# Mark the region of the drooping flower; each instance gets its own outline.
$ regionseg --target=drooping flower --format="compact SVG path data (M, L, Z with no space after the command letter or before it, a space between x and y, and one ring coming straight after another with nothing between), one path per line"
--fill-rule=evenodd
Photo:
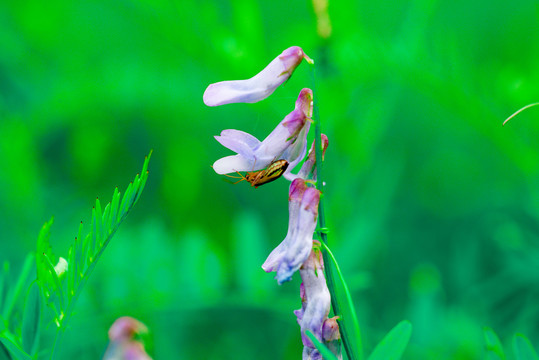
M321 342L329 346L335 345L337 348L340 335L336 318L328 319L331 303L331 297L325 281L323 260L319 248L315 245L307 259L300 268L300 273L302 280L300 291L302 305L301 309L294 311L301 329L302 341L304 345L303 356L303 360L322 359L320 354L312 342L304 332L308 330Z
M223 130L219 136L214 138L224 146L236 152L238 155L233 155L222 158L216 161L213 165L214 170L219 174L225 174L244 171L254 171L266 168L271 163L276 160L285 159L290 163L297 164L302 152L295 149L302 146L302 140L297 145L300 135L306 137L306 133L310 119L306 113L312 101L312 92L308 89L303 89L300 93L296 102L295 109L285 117L269 135L261 142L255 137L243 131L231 129Z
M293 46L285 50L260 72L252 78L245 80L239 80L225 81L212 84L208 86L204 93L203 98L204 103L208 106L217 106L232 103L252 103L260 101L266 98L273 93L275 89L289 79L296 67L300 64L303 58L312 65L313 62L303 51L299 46Z
M316 189L311 187L307 187L305 180L298 178L293 181L290 187L289 196L289 226L287 235L283 241L272 251L262 266L266 272L276 271L276 278L279 285L291 279L292 275L297 271L309 256L312 248L312 237L316 226L320 196L320 192Z
M109 345L102 360L151 360L150 356L146 353L143 343L135 339L135 335L147 333L148 329L144 324L137 320L128 316L124 316L117 319L110 328L108 333L110 341Z

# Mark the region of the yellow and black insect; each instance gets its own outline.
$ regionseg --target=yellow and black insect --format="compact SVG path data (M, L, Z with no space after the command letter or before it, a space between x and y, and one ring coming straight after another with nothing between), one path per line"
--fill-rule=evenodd
M237 183L245 180L246 181L256 188L261 185L269 183L278 179L286 170L289 164L287 160L281 159L273 162L266 168L258 171L248 172L244 175L239 172L237 172L241 179ZM233 177L228 175L226 176Z

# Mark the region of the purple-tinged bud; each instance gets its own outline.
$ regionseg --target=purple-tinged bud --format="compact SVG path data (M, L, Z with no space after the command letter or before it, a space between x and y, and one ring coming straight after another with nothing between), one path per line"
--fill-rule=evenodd
M315 144L314 140L309 151L308 156L297 175L290 172L290 165L287 170L283 175L286 179L291 180L298 178L309 179L316 181L316 160ZM324 158L326 150L328 146L328 139L325 134L321 134L322 152L322 159Z
M339 327L337 321L339 317L340 316L334 316L334 317L326 319L324 322L322 330L322 336L324 341L327 342L336 340L340 340L340 336Z
M295 109L303 111L306 117L310 119L312 117L313 107L313 94L312 90L308 88L305 88L301 90L297 100L296 101Z
M233 103L252 103L260 101L266 98L273 93L275 89L289 79L296 67L300 64L303 59L312 64L313 62L303 51L300 47L294 46L285 50L259 73L250 79L244 80L223 81L209 85L203 96L204 103L209 106L215 106Z
M323 342L326 346L338 359L342 359L341 346L340 342L341 338L338 324L337 322L338 316L334 316L325 320L322 328L322 332Z
M151 360L151 359L146 352L143 344L135 339L135 335L147 333L148 331L147 327L139 321L133 318L125 316L120 318L115 321L109 330L109 336L110 342L102 360Z

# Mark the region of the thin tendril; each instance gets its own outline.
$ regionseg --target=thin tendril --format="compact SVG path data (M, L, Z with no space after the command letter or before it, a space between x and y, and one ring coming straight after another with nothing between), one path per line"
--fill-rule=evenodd
M517 115L523 111L529 108L534 106L539 105L539 102L535 103L529 104L521 108L514 113L505 120L502 125L503 126L510 120Z

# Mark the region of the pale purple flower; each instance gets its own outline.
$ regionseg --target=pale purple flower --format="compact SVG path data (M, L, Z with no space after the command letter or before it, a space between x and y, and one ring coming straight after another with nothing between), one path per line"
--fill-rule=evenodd
M324 274L323 261L321 257L321 252L317 249L313 249L307 259L300 268L300 273L303 283L304 289L302 301L302 309L295 313L301 315L297 317L301 327L302 340L304 345L313 348L314 346L310 339L305 334L306 330L310 330L319 341L323 342L322 331L323 325L328 316L331 304L331 299L329 291L327 287Z
M300 274L303 281L300 288L300 294L302 302L301 309L294 311L301 329L302 341L304 345L303 356L303 360L323 359L320 354L310 339L306 336L305 331L308 330L321 342L330 348L334 354L340 355L340 348L339 344L340 336L338 325L336 321L337 317L329 319L327 317L329 313L331 304L331 297L325 281L323 258L317 245L312 250L309 256L300 269Z
M320 196L320 192L316 189L312 187L307 187L305 180L297 178L293 181L290 187L289 196L289 226L287 235L283 241L271 252L262 267L267 272L276 271L276 279L279 284L291 280L292 275L297 271L309 256L312 248L312 236L316 226Z
M312 64L313 62L303 51L300 47L294 46L285 50L269 64L259 73L250 79L226 81L215 83L208 86L204 93L203 98L204 103L209 106L215 106L233 103L252 103L260 101L266 98L273 93L275 89L289 79L296 67L305 59L308 63Z
M291 170L295 168L304 158L306 154L307 142L307 136L310 129L311 120L313 109L313 95L312 90L308 88L305 88L301 90L295 105L295 111L302 111L308 120L298 135L297 139L292 146L288 147L282 156L285 159L289 159L289 165L283 176L291 181L295 178L291 178L287 175L291 174Z
M237 154L218 159L213 165L214 170L219 174L224 174L245 171L254 171L266 168L271 163L276 160L284 159L295 166L301 160L300 156L305 154L301 149L309 127L310 121L308 109L312 107L312 90L304 89L300 92L294 108L262 142L255 137L243 131L230 129L221 131L220 136L215 136L216 140L226 147L236 152Z

